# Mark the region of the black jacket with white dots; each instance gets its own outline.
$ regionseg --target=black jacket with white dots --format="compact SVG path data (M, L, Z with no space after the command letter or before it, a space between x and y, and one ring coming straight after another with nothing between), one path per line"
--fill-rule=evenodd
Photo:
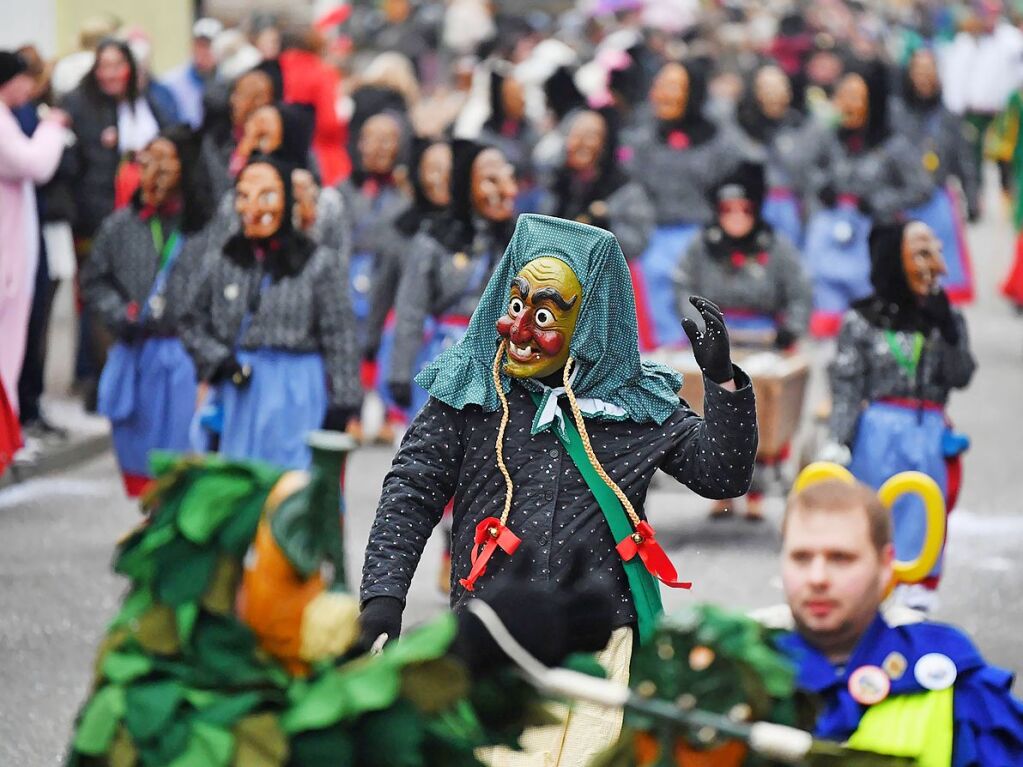
M495 443L502 414L470 405L458 411L432 397L411 425L387 475L366 552L361 589L362 602L381 595L404 600L424 547L448 500L453 498L451 605L457 606L466 592L457 584L469 571L475 526L487 516L499 517L505 501L505 483L497 465ZM564 582L575 554L585 556L587 577L598 579L616 602L616 625L630 625L637 620L625 573L604 516L578 469L551 430L530 435L536 408L528 392L517 384L509 392L510 417L503 453L514 484L513 504L508 526L524 543L516 556L532 556L532 579ZM683 402L663 424L587 419L586 424L597 457L643 517L646 493L656 471L660 468L703 496L719 499L741 496L749 488L758 441L754 396L748 377L736 367L736 392L730 392L706 379L705 418L699 417ZM484 594L511 560L497 551L473 594ZM700 576L682 567L683 578Z

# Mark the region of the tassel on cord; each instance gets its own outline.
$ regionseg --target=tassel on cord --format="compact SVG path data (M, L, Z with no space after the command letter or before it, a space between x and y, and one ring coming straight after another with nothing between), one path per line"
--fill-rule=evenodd
M506 488L504 507L500 518L488 517L484 519L477 525L471 555L471 568L468 577L459 580L460 585L468 591L473 591L475 583L486 571L487 564L498 547L510 557L522 542L507 526L507 521L511 511L513 492L513 481L504 460L503 442L510 417L510 410L500 377L500 365L506 349L506 342L502 341L495 356L492 368L492 377L502 409L502 415L496 442L496 457L498 468L505 480Z
M628 498L618 485L606 472L599 461L593 449L586 426L570 383L570 375L575 359L568 358L563 373L563 384L587 457L599 477L608 485L620 502L633 525L635 532L618 543L616 548L623 560L629 561L638 554L646 569L666 585L673 588L691 588L691 582L680 582L675 568L655 537L655 531L646 520L641 519Z

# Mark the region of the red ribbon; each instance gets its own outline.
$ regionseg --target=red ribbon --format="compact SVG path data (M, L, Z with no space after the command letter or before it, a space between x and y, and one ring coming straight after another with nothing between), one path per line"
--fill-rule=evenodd
M477 525L471 557L472 566L468 577L459 580L460 585L468 591L473 591L475 582L486 572L487 564L498 547L510 556L516 551L522 540L517 536L496 517L489 517L484 519Z
M641 521L636 528L636 532L620 541L615 548L626 563L638 554L646 569L663 583L672 588L690 589L693 583L678 581L677 571L660 544L656 541L654 529L647 521Z

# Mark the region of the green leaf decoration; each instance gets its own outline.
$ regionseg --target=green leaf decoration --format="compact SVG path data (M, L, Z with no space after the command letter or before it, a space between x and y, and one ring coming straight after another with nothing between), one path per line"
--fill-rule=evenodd
M436 714L449 708L468 694L470 687L469 675L462 664L448 657L437 659L407 666L401 671L401 697L409 701L421 712L428 714Z
M140 757L140 762L144 765L168 765L186 751L191 734L190 723L184 719L175 719L158 738L148 742L136 742Z
M120 684L125 684L149 673L153 667L152 660L142 653L136 650L128 650L122 651L112 650L103 655L102 670L102 676L113 683Z
M213 574L217 559L217 552L211 548L204 548L182 538L177 538L153 554L156 564L155 596L160 601L175 607L185 603L198 601L205 592Z
M283 767L288 757L289 751L287 738L280 726L276 715L269 713L262 713L248 716L240 720L233 729L236 745L232 767Z
M595 655L591 653L574 653L566 658L562 665L565 668L572 670L598 678L606 678L606 671L597 660Z
M175 611L175 615L179 640L179 643L183 645L189 645L199 613L199 605L193 602L188 602L178 606Z
M124 723L135 742L150 740L163 731L170 722L176 710L183 700L183 689L180 683L173 681L156 682L135 684L127 688L125 693L126 707Z
M110 767L134 767L138 764L139 754L125 726L119 726L114 739L107 754L107 762Z
M243 500L251 493L252 485L250 476L243 470L201 474L191 485L181 501L181 510L178 516L178 527L184 537L194 544L203 545L210 541L214 534L232 514L237 503Z
M101 688L91 699L83 712L73 743L75 750L85 755L96 756L106 753L113 740L119 723L125 712L125 689L115 684Z
M207 705L203 706L195 716L195 720L216 726L226 728L233 727L261 703L263 697L261 693L253 691L231 695L218 695Z
M175 655L180 649L175 613L172 608L163 604L155 604L139 619L128 625L140 645L148 651L158 655Z
M153 603L151 592L145 588L137 588L126 597L119 612L110 625L110 629L115 629L121 627L128 627L133 621L137 621L149 610Z
M202 598L202 607L210 612L224 615L233 612L236 592L239 585L242 573L242 567L238 560L228 555L221 553L218 557L206 592Z
M331 727L299 733L290 737L290 756L289 765L301 765L301 767L356 767L355 745L351 728L341 725L335 725Z
M193 725L185 750L171 763L166 767L229 767L234 749L234 737L229 731L197 721Z
M425 733L422 719L412 704L401 700L386 710L370 713L360 719L356 728L357 764L361 767L424 767L423 746Z

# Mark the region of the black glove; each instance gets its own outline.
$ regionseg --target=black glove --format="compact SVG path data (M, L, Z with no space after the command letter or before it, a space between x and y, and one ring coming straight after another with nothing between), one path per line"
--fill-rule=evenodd
M946 342L955 345L959 340L959 329L947 294L943 289L928 295L922 303L920 310L924 318L937 328Z
M597 652L606 646L611 634L613 622L613 605L606 591L596 583L583 581L585 570L585 555L575 557L562 587L547 581L530 581L529 574L533 559L523 545L512 558L514 567L481 598L492 608L519 644L544 664L550 666L558 665L569 654L577 652ZM458 633L451 652L464 662L471 675L478 678L491 672L508 662L507 657L478 618L467 609L458 613Z
M357 415L358 409L354 408L333 405L328 407L327 411L323 420L322 428L331 431L343 432L347 429L348 423Z
M226 359L218 366L211 379L211 383L219 383L225 381L229 381L239 388L245 388L249 383L252 375L252 371L250 365L243 365L233 356Z
M837 194L833 186L829 184L819 190L818 197L824 207L829 208L834 208L837 203Z
M412 403L412 392L411 383L407 382L393 381L389 381L387 385L392 399L399 408L408 409Z
M401 631L403 607L402 602L397 598L385 596L380 596L369 599L363 606L359 617L360 631L357 647L362 652L368 652L381 634L388 634L388 643L397 639Z
M733 366L730 357L730 347L728 334L721 311L715 304L704 298L692 295L688 301L700 312L705 324L704 332L700 332L695 321L687 317L683 317L681 324L690 341L695 359L704 374L712 381L721 385L734 377Z
M775 342L774 344L776 349L785 350L789 348L795 343L798 338L797 334L788 328L783 327L779 327L776 333Z

